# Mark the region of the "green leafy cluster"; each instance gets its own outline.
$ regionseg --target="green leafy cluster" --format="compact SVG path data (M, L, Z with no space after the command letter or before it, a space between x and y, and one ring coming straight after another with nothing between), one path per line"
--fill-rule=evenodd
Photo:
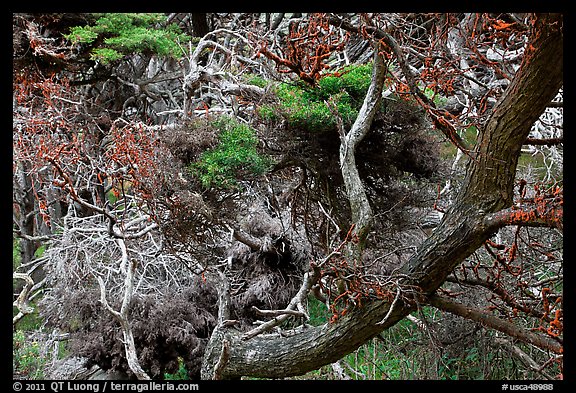
M106 64L122 58L126 54L142 52L147 52L163 56L177 57L181 50L178 43L189 41L189 37L180 31L179 27L175 24L163 25L166 18L162 13L109 13L97 15L98 18L93 26L79 26L71 28L71 32L64 37L75 44L91 44L95 46L91 53L91 58Z
M276 121L283 117L291 127L315 131L323 131L334 129L337 125L337 120L333 112L325 102L331 102L346 126L351 125L355 119L371 81L372 63L361 65L353 65L345 67L336 76L332 75L325 76L318 81L318 88L312 88L283 83L276 87L276 94L280 102L279 106L267 105L259 107L259 114L265 121Z
M215 148L203 152L198 160L191 165L190 172L199 179L205 188L215 187L230 188L237 186L237 179L253 175L263 174L270 167L270 160L259 154L257 147L259 140L254 129L230 117L223 116L214 121L212 125L220 130L218 144Z

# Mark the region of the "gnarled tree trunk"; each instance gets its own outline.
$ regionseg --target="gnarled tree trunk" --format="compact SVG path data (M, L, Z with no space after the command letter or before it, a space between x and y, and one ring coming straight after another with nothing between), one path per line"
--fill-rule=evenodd
M481 133L476 149L472 154L464 184L454 204L447 213L440 225L402 269L403 279L397 283L401 289L417 288L421 298L434 294L454 268L484 243L498 228L486 217L511 205L516 168L521 148L529 133L531 127L557 93L563 82L563 39L561 15L539 15L536 20L523 62L507 91L493 110ZM204 369L211 370L222 357L222 343L225 339L228 344L225 364L219 364L219 378L231 379L246 376L273 378L300 375L336 361L382 331L398 322L417 306L403 297L394 302L374 300L352 310L333 324L302 328L299 333L286 337L275 334L264 334L244 340L240 334L232 329L224 328L218 330L205 354ZM354 218L362 227L372 215L363 200L360 179L355 172L353 127L350 133L349 145L341 150L341 163L349 197L359 199L350 201ZM369 106L361 111L354 127L364 121L370 124L373 107L379 101L370 95L381 91L376 90L378 83L374 81L364 103ZM375 60L373 78L380 78L380 62ZM203 377L211 377L210 373L203 373Z

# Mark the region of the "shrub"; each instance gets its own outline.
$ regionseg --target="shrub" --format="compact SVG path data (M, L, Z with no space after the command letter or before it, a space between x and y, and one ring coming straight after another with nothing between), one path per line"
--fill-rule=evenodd
M121 58L126 54L141 52L148 52L163 56L176 57L181 51L178 41L189 42L189 37L181 32L176 24L161 26L166 17L159 13L109 13L101 16L93 26L77 26L72 28L69 34L63 36L75 44L93 44L97 46L92 50L91 58L105 63L109 63Z
M254 129L229 117L222 117L213 122L213 126L221 130L218 137L219 143L215 148L208 150L201 154L199 160L191 164L190 169L191 173L199 179L203 187L208 188L213 186L228 188L237 186L237 179L249 176L262 174L269 168L270 161L258 153L257 148L259 140Z
M258 113L261 118L266 121L276 121L281 118L286 119L289 127L318 132L332 130L337 126L336 118L326 103L330 101L334 104L345 126L350 126L355 119L371 81L372 64L368 63L363 65L356 65L344 67L340 72L323 77L319 80L317 88L295 84L282 83L276 87L276 94L280 102L276 106L270 105L264 105L259 108Z

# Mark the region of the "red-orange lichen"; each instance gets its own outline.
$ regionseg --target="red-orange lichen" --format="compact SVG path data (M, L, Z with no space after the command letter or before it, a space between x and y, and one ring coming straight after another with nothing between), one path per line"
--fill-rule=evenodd
M307 22L302 21L300 22L294 21L289 24L285 50L282 57L270 51L266 42L260 44L260 49L255 56L263 55L276 63L278 71L284 73L294 73L299 76L301 80L315 87L318 79L323 75L326 75L321 72L330 67L325 62L333 52L343 48L349 37L348 32L344 37L340 37L335 30L331 29L324 14L312 14L311 18Z

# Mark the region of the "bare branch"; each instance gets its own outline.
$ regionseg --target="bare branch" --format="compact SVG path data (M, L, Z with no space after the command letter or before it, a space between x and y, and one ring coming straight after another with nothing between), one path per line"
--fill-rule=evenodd
M319 275L317 270L313 270L305 273L302 285L297 293L290 302L284 311L297 309L305 299L312 287L318 279ZM269 330L274 327L277 326L287 319L292 314L284 313L283 314L275 317L271 320L247 332L242 335L242 340L247 340L257 335Z
M365 240L372 223L373 217L373 212L367 197L366 192L359 174L355 159L355 153L357 146L368 132L375 114L378 109L382 94L385 77L387 70L382 57L376 50L374 56L372 79L362 105L351 129L343 138L341 135L340 154L340 164L346 190L351 209L352 217L352 221L356 226L356 231L361 241Z
M517 346L513 344L510 340L500 337L494 337L494 343L505 348L510 353L517 358L528 367L536 372L540 374L549 380L553 380L554 378L547 374L538 363L531 358L528 354Z
M564 143L563 137L561 138L549 138L543 139L529 138L528 137L524 143L526 145L527 145L550 146L562 144Z
M555 353L561 354L563 350L562 344L545 336L536 334L522 329L507 321L501 319L489 313L482 310L455 302L445 297L434 295L428 298L429 304L440 309L465 318L473 320L482 324L487 327L500 331L512 337L514 337L524 342L529 343L545 350L549 350Z
M13 326L22 318L26 315L31 313L35 310L28 303L29 300L28 297L30 291L34 285L34 282L31 277L27 274L13 272L13 279L20 279L25 281L26 283L24 287L18 297L13 303L14 306L18 308L18 314L13 317Z
M252 310L256 312L258 314L262 316L268 316L275 317L286 314L297 317L306 317L306 314L300 311L290 309L278 310L261 310L254 306L252 306Z

